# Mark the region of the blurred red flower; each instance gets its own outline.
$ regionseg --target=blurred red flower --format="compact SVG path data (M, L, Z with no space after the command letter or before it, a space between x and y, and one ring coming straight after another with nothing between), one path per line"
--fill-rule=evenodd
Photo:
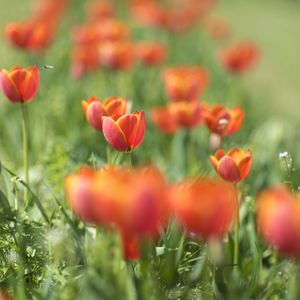
M220 50L218 53L218 57L223 67L228 70L234 73L241 73L246 71L252 67L257 61L259 57L259 51L257 47L254 43L250 42L241 42Z
M256 209L257 207L257 224L260 233L265 242L274 247L281 253L298 258L300 255L300 194L293 195L291 191L284 186L278 185L264 190L258 195Z
M195 179L188 179L183 181L178 184L171 187L169 191L169 198L172 211L179 221L188 231L201 237L206 240L213 238L223 238L226 233L231 229L238 209L238 201L236 189L231 185L225 182L208 178L199 178Z
M164 62L166 58L168 50L166 46L163 44L159 42L147 42L143 41L145 42L140 42L136 44L135 49L136 57L145 64L151 66L160 64Z
M197 66L179 66L165 69L163 73L163 78L165 86L166 92L169 98L175 101L190 100L196 99L201 96L207 87L209 82L209 75L207 71L203 67Z
M88 17L91 21L103 20L104 18L108 18L112 17L115 13L115 8L114 4L110 1L104 0L92 0L87 3L86 8L87 13Z
M150 116L151 120L157 128L167 134L172 134L176 132L178 128L178 126L176 120L168 108L168 107L161 106L161 107L152 108Z
M126 70L130 68L133 64L134 60L134 48L131 42L127 41L107 41L101 43L99 47L99 54L102 65L109 68L119 70Z

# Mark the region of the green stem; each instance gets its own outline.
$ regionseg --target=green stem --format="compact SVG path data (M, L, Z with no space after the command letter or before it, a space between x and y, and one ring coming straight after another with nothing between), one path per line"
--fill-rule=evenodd
M127 161L127 163L128 167L132 167L131 152L127 152L129 153L126 153Z
M239 215L240 203L240 199L239 190L238 192L237 187L235 183L235 187L237 191L238 195L238 206L236 220L235 240L234 245L234 259L233 263L235 267L238 267L239 263L239 230L240 224Z
M113 162L112 165L114 167L116 163L120 152L118 151L117 151Z
M27 121L25 107L25 103L23 102L21 102L22 114L23 119L22 123L23 127L23 153L24 165L25 179L24 181L28 186L29 182L29 178L28 159L28 136ZM24 201L25 207L27 203L28 205L28 189L25 188L24 191Z
M111 149L109 145L107 145L106 148L107 164L110 165L111 163Z

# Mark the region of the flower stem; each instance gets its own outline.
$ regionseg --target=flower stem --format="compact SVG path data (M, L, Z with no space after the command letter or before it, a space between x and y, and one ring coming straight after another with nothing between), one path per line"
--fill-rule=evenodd
M114 167L116 163L120 152L118 151L117 151L113 162L112 165L112 167Z
M240 222L239 218L240 200L240 195L236 185L235 183L235 187L237 192L238 201L238 205L236 219L236 227L235 234L234 251L234 259L233 263L235 267L238 267L239 263L239 232Z
M22 123L23 127L23 152L24 166L25 178L25 182L28 186L29 182L29 178L28 159L28 135L27 120L26 116L25 103L23 102L21 102L22 114L23 119ZM28 190L26 187L24 190L24 204L26 205L28 202Z
M132 167L131 152L127 152L129 153L126 153L127 161L127 163L128 167Z
M107 145L106 148L107 164L110 165L111 163L111 149L109 145Z

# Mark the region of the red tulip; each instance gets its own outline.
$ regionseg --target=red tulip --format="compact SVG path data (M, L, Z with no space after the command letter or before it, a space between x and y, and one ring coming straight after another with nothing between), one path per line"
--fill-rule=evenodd
M129 26L125 23L117 19L108 18L110 19L105 19L97 22L96 24L96 28L98 36L101 41L120 41L128 39L130 34L130 30Z
M197 180L189 179L171 187L169 193L169 197L172 210L179 221L188 231L200 236L206 240L213 238L221 238L231 229L237 213L238 205L238 200L236 190L232 185L221 181L207 178L198 178Z
M96 48L100 40L96 27L94 23L90 23L86 24L80 24L82 25L76 27L72 30L71 37L73 42L77 44L84 45L90 45Z
M113 3L110 2L105 0L98 1L100 0L95 0L88 2L87 9L87 14L92 21L101 20L104 18L108 18L113 16L115 12L115 8L113 4Z
M33 99L37 91L39 84L39 69L35 66L28 67L27 69L23 69L22 67L16 66L9 71L4 69L0 70L0 85L3 92L8 99L13 102L25 102L29 101Z
M76 214L85 221L91 222L99 225L110 226L118 228L122 236L123 244L125 255L129 260L136 260L139 256L139 247L141 239L150 238L154 238L158 236L160 227L165 224L168 210L166 199L166 184L162 175L155 167L147 167L136 169L115 168L95 170L88 168L83 168L76 173L67 176L65 182L66 193L71 207Z
M139 60L145 64L151 66L160 64L165 60L167 53L167 48L162 43L156 42L141 42L136 45L136 55Z
M113 69L117 69L124 70L129 69L132 65L134 61L134 57L133 46L130 42L126 41L116 41L114 42L109 41L101 43L99 50L100 59L102 64L103 65L109 68Z
M178 102L173 102L168 105L168 110L175 120L178 126L189 128L194 128L201 124L204 120L203 116L206 109L206 105L205 104L201 104L197 101L182 101Z
M84 45L77 46L72 50L71 57L71 66L70 71L72 78L76 80L81 78L86 72L91 72L96 70L99 68L100 64L99 56L97 48L93 45L91 44L88 44Z
M246 178L250 172L252 161L252 155L250 150L248 149L246 155L243 150L239 149L231 149L227 154L222 150L220 149L216 151L215 156L210 156L211 163L216 171L220 176L222 178L227 181L232 182L238 182Z
M176 132L178 128L178 126L176 120L168 108L169 107L157 107L153 109L152 109L150 117L155 126L167 134L172 134Z
M274 247L284 254L299 258L300 256L300 195L293 195L292 192L283 186L275 186L262 191L257 198L257 222L260 234L265 241L270 245Z
M129 152L138 147L142 142L144 137L146 125L144 110L140 112L136 112L131 114L127 114L122 116L116 121L109 117L103 117L103 133L106 139L110 145L114 147L118 151L123 151Z
M205 23L205 27L208 33L213 39L218 40L223 40L229 37L231 33L231 30L227 21L220 18L209 18Z
M182 67L178 67L168 68L164 71L163 76L165 87L167 94L172 100L176 101L189 100L191 101L200 97L206 88L208 84L209 80L209 76L207 71L201 67L195 66L188 67L183 65Z
M254 65L258 59L259 55L259 51L255 44L250 42L242 42L244 43L239 43L231 46L227 48L221 49L218 54L219 59L224 68L234 73L240 73L244 72Z
M38 20L32 19L34 20L23 21L11 23L7 24L5 28L5 35L8 40L14 45L21 48L31 51L31 50L42 49L46 47L52 41L54 34L54 25L51 21L43 20Z
M207 110L204 115L205 123L207 127L212 133L216 133L222 137L226 137L235 133L239 130L242 124L245 115L243 110L238 106L231 110L222 105L217 104L212 106L210 110Z
M123 99L119 97L111 97L103 101L103 104L96 96L91 96L87 102L82 100L82 107L85 115L87 119L91 126L100 131L102 131L102 117L106 116L110 117L115 121L119 118L126 113L127 107L127 99L125 98Z

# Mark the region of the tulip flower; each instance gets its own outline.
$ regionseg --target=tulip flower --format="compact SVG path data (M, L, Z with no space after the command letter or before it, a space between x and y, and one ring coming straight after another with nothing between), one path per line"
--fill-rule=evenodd
M279 185L264 190L259 194L256 201L257 215L257 223L260 234L266 243L274 247L283 254L298 258L300 257L300 195L294 195L290 190L283 186Z
M231 149L227 154L222 150L220 149L216 151L215 156L210 156L211 162L214 168L221 178L229 182L235 183L240 181L246 178L250 172L252 161L252 155L250 150L248 149L247 153L240 149Z
M219 135L222 137L226 137L235 133L239 130L242 124L245 114L243 110L239 107L235 107L231 110L227 108L222 105L217 104L212 106L210 110L207 110L204 116L205 123L207 127L211 132Z
M111 117L115 121L119 118L126 113L127 107L127 99L125 98L123 99L119 97L111 97L103 101L103 104L96 96L92 96L86 101L81 101L82 105L83 111L90 125L96 129L102 132L102 117L107 116Z
M101 43L99 47L99 54L102 65L112 69L121 70L125 70L129 69L132 65L134 61L134 50L133 46L130 42L126 41L107 41Z
M187 128L194 128L204 121L203 116L206 109L206 105L202 104L197 101L179 101L177 102L173 102L168 105L168 110L175 120L178 126L184 127Z
M209 36L216 40L223 40L227 38L231 35L231 29L228 24L227 21L220 18L210 18L204 24L206 29Z
M208 178L198 178L196 179L188 179L183 181L178 184L171 187L169 191L169 197L171 209L174 214L187 231L200 236L205 240L223 238L226 233L231 229L238 209L238 202L236 190L233 186L225 182Z
M119 229L122 237L124 252L127 259L134 260L139 258L139 247L141 239L152 238L158 236L159 228L164 225L167 217L168 208L166 200L166 184L162 175L155 167L147 167L136 169L115 168L95 170L88 168L83 168L76 173L67 176L65 180L65 186L67 197L71 207L77 216L85 221L91 222L97 225L108 226Z
M81 78L86 72L90 72L94 71L98 69L100 65L99 56L97 49L94 45L90 44L89 44L77 46L72 50L71 57L71 63L70 72L73 79L77 80Z
M224 68L234 73L242 73L251 68L255 64L258 59L259 55L259 51L255 44L250 42L240 42L242 43L235 44L227 48L221 49L218 53L218 57L220 62Z
M77 44L87 46L85 45L90 45L94 47L95 48L97 48L97 44L98 44L100 40L96 27L94 23L90 24L83 24L74 28L71 33L71 37L73 42Z
M87 14L92 21L102 20L105 18L109 18L113 16L115 12L115 8L113 4L109 1L104 0L98 1L99 0L94 0L89 2L88 3L86 9L87 10Z
M167 53L167 48L162 43L156 42L141 42L136 45L136 55L138 59L142 62L147 65L152 66L160 64L165 60Z
M163 73L163 78L165 86L166 92L169 98L175 101L180 101L184 100L188 101L192 101L200 97L208 85L209 79L208 72L204 68L196 66L183 66L177 67L167 68Z
M95 214L94 203L98 200L96 192L94 187L97 183L96 179L98 178L97 173L91 168L86 167L81 169L74 174L68 175L65 179L65 185L66 195L70 205L72 209L77 216L85 221L92 223L101 223L103 220L99 220L99 216Z
M27 69L23 69L22 67L16 66L9 71L4 69L0 70L0 86L3 92L8 99L12 102L25 102L29 101L33 99L37 91L39 84L39 69L35 66L28 67Z
M103 117L103 132L104 136L110 145L114 147L117 151L124 152L129 152L133 150L139 146L142 142L144 137L146 125L144 110L140 112L136 112L131 114L127 114L122 116L116 121L110 117Z
M176 132L178 128L178 126L176 120L168 108L169 107L155 107L157 108L152 109L150 117L155 126L162 131L167 134L172 134Z
M38 49L44 49L52 41L54 34L54 24L50 21L41 20L37 20L33 19L34 20L22 21L18 22L10 23L5 26L5 35L6 39L10 41L14 46L25 49L30 51Z
M128 39L130 34L130 29L127 24L121 21L116 19L108 18L109 19L104 19L96 23L96 28L98 36L101 42L102 41L120 41Z

